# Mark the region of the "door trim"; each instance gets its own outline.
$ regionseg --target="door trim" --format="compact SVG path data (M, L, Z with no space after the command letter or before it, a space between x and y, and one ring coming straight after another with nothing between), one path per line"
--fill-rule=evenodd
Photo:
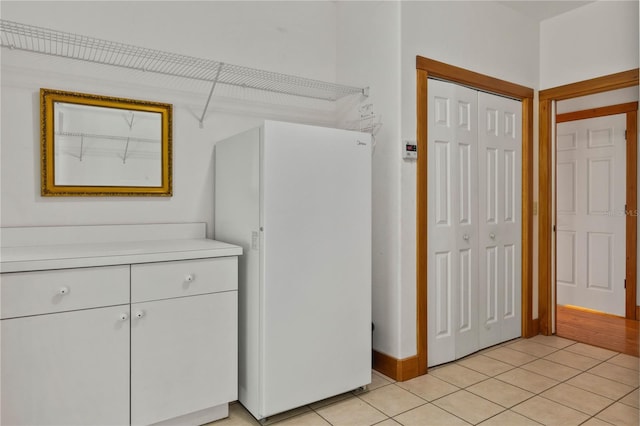
M636 298L637 284L636 280L637 262L637 133L637 120L638 102L628 102L630 103L619 104L565 113L556 115L555 124L573 121L622 114L626 116L626 169L625 184L626 188L625 201L626 208L625 235L625 277L626 281L625 294L625 319L637 319L636 312ZM556 302L553 308L557 310L557 297L553 297ZM554 268L556 268L557 256L555 256ZM557 294L557 278L555 289ZM556 183L556 197L557 195L557 181ZM552 238L556 237L555 233Z
M639 80L639 68L540 91L539 96L539 167L538 252L538 278L540 333L546 335L552 335L552 296L551 292L552 266L552 188L551 183L552 161L552 148L551 127L553 122L552 117L552 103L557 101L629 87L638 86Z
M556 114L556 124L564 122L593 118L626 113L638 110L638 102L631 102L629 103L619 104L572 112L560 114Z
M423 57L416 56L417 80L417 143L418 147L417 172L417 186L416 261L417 339L418 375L426 374L427 370L427 260L428 247L427 234L427 207L428 175L427 171L428 107L427 79L431 77L441 79L473 88L516 99L522 102L522 259L522 336L527 337L533 336L532 302L532 265L533 209L533 89Z

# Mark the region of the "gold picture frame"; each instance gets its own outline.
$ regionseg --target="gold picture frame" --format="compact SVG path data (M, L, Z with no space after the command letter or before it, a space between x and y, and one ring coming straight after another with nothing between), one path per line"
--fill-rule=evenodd
M41 175L41 196L172 196L172 108L170 104L40 88Z

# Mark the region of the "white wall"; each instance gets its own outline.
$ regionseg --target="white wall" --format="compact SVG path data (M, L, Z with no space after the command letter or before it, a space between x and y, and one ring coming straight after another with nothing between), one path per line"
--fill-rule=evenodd
M373 281L373 321L375 325L373 344L375 350L398 357L401 336L400 311L401 307L400 270L400 164L399 126L400 122L400 34L399 30L400 14L400 4L396 2L338 2L338 40L337 59L338 81L354 84L361 80L370 86L370 97L360 104L373 104L373 110L383 125L375 136L376 143L373 158L373 247L372 251ZM341 117L343 121L358 120L357 109L344 104L343 108L352 112Z
M401 141L405 139L416 140L415 57L420 55L534 88L538 81L538 25L506 7L490 2L407 1L403 2L338 2L338 80L362 79L372 87L370 101L382 116L383 127L378 136L374 162L374 276L373 309L376 328L373 348L396 358L406 358L416 354L416 287L415 274L416 172L415 163L401 159Z
M572 11L541 22L540 47L540 90L629 70L638 67L639 49L639 41L638 22L639 18L638 1L598 1Z
M208 236L213 234L213 148L215 141L258 124L263 117L322 124L334 124L336 105L322 101L306 101L269 94L259 96L256 101L240 89L217 89L202 129L198 125L210 86L178 79L2 49L1 154L0 188L2 193L0 216L2 226L25 226L116 223L208 222ZM16 2L2 1L2 19L162 50L334 82L336 58L335 5L330 2L92 2ZM170 103L174 104L174 175L174 196L170 198L76 198L40 197L39 91L40 87Z
M402 2L402 35L401 39L402 57L402 113L401 138L416 139L416 75L415 66L416 54L532 88L538 87L537 59L538 43L538 23L508 8L493 2L462 1L458 2ZM415 252L416 218L415 214L416 182L416 163L401 160L401 195L401 249L402 263L401 296L401 345L398 356L404 358L416 353L415 304Z

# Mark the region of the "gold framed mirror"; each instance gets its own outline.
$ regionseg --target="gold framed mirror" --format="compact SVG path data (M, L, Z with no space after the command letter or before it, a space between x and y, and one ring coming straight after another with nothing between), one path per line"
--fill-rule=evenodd
M172 196L172 104L161 103L40 88L41 144L41 196Z

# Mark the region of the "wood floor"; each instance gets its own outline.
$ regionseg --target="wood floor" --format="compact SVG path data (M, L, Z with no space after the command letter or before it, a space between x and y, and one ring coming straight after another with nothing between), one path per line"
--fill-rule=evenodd
M639 347L640 321L628 320L624 318L606 314L592 312L576 308L557 305L556 332L558 336L638 357L640 351Z

